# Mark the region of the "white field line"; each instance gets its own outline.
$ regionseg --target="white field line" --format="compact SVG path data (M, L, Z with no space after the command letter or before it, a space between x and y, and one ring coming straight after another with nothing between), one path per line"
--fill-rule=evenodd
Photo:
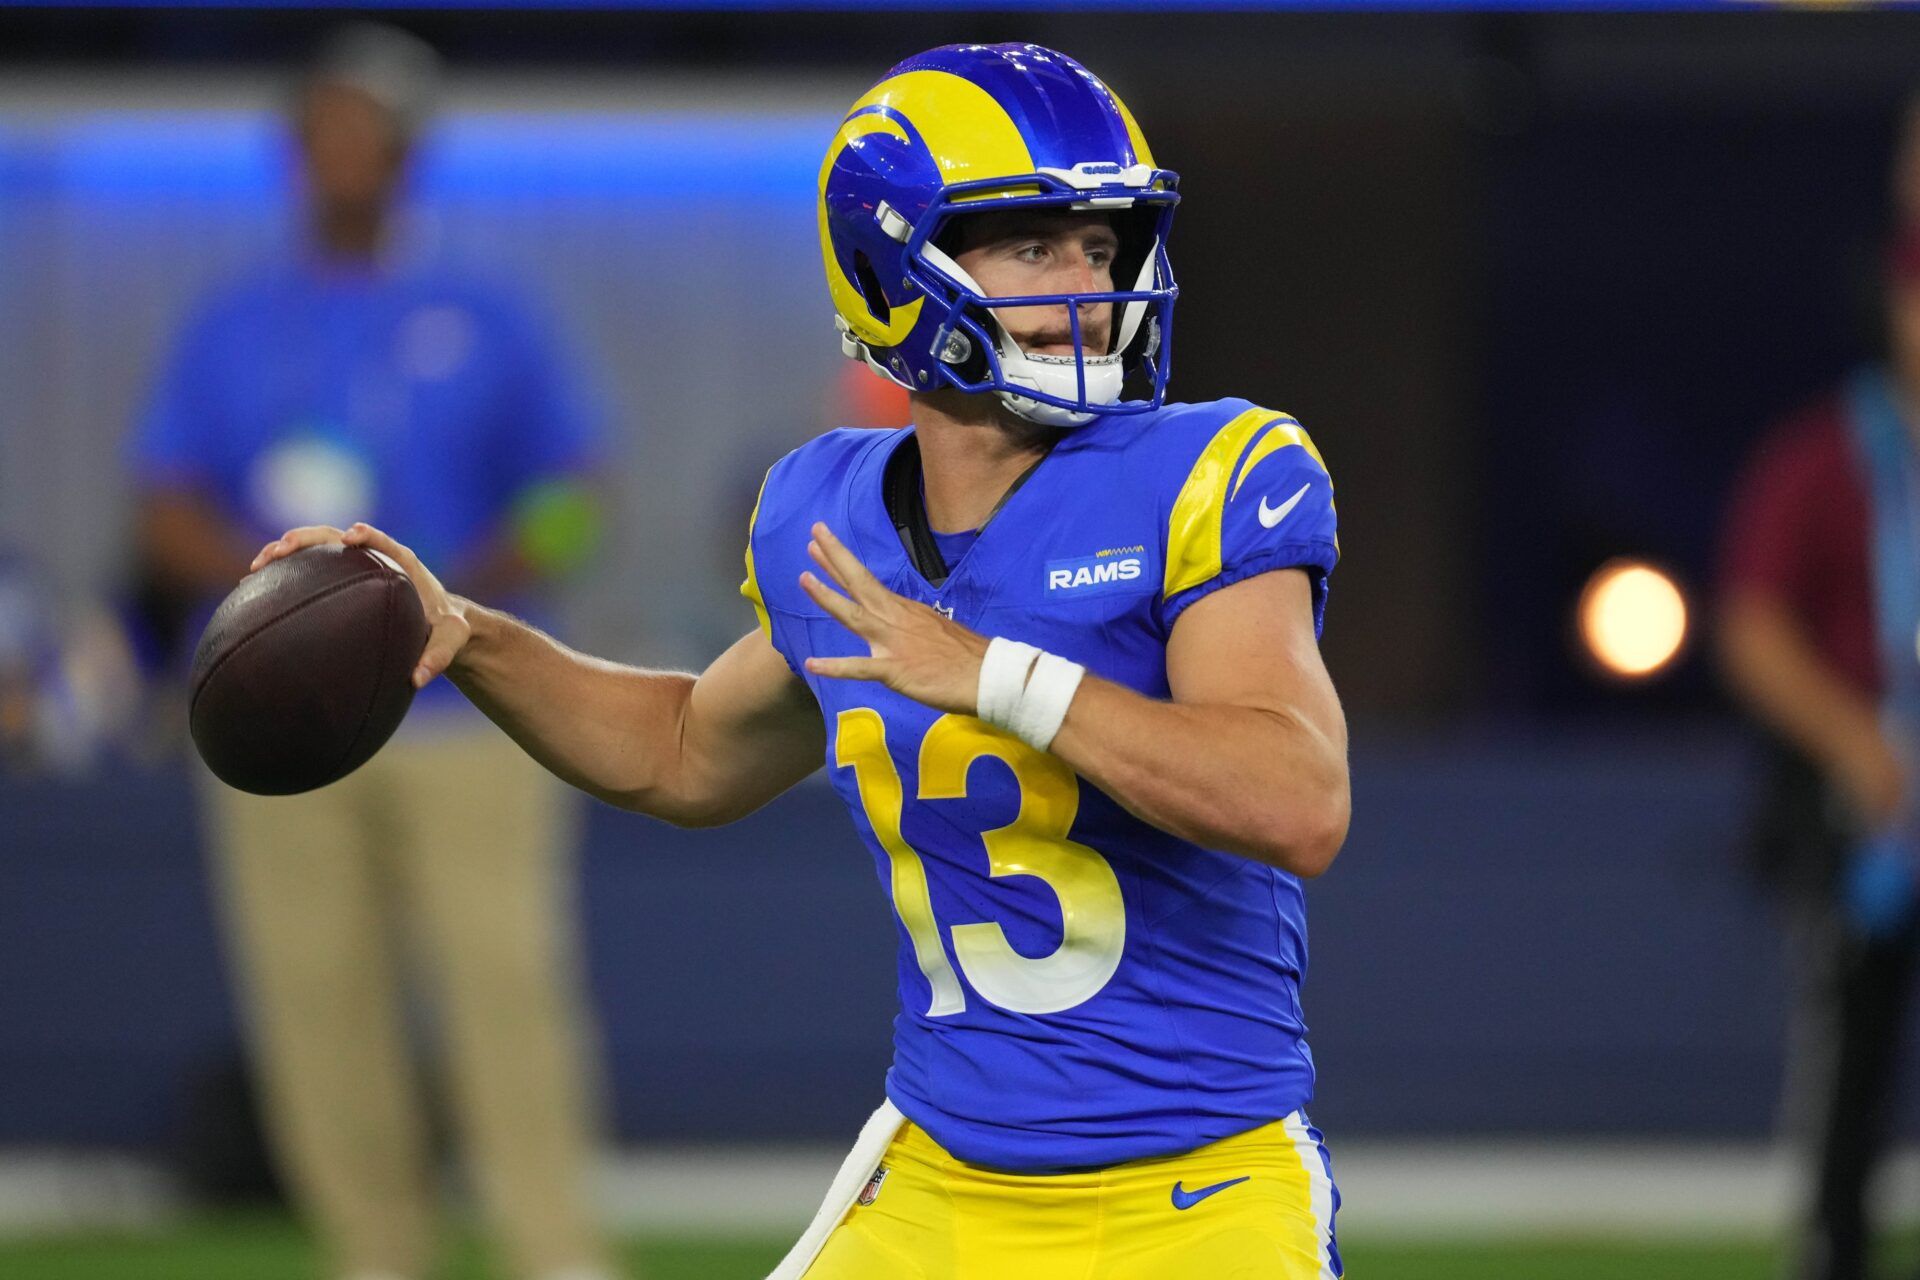
M1801 1180L1785 1153L1761 1146L1506 1143L1414 1144L1357 1142L1334 1148L1335 1175L1344 1199L1339 1228L1348 1238L1517 1236L1762 1237L1777 1235L1795 1218L1801 1198ZM639 1232L787 1234L808 1222L843 1154L829 1147L636 1149L608 1155L597 1174L597 1198L608 1221L618 1230ZM88 1152L0 1150L0 1236L91 1230L139 1230L163 1227L192 1213L191 1200L164 1170L137 1157ZM1911 1222L1920 1214L1920 1148L1896 1156L1878 1190L1889 1220Z

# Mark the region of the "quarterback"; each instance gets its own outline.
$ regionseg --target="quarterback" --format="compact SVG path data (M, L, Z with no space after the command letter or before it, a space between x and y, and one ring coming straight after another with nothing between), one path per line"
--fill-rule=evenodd
M698 676L640 670L584 657L510 617L449 593L404 545L370 527L293 529L255 563L335 538L385 551L410 572L433 624L415 682L445 675L548 769L603 800L683 825L721 824L750 812L824 765L872 856L898 925L899 1013L885 1095L809 1229L774 1274L781 1280L1314 1280L1341 1275L1330 1159L1304 1112L1314 1084L1298 990L1307 963L1302 881L1326 870L1344 840L1349 812L1345 722L1317 646L1336 543L1332 486L1317 449L1294 419L1240 400L1178 405L1165 400L1176 293L1166 247L1178 191L1119 98L1072 58L1032 45L942 47L903 62L853 105L827 150L818 195L820 238L843 351L912 392L911 428L827 433L773 464L750 527L743 589L759 624Z

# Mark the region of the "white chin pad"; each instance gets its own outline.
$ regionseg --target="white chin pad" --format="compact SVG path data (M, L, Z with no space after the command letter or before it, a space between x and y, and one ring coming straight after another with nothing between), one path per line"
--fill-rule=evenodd
M1010 342L1002 346L1001 368L1003 380L1014 387L1024 387L1060 399L1072 401L1081 399L1078 366L1081 362L1070 356L1029 355L1017 352L1009 359ZM1124 378L1120 355L1085 357L1085 402L1090 405L1116 404L1121 396ZM1054 406L1019 394L1016 390L1003 390L998 393L1010 411L1027 420L1047 426L1079 426L1091 420L1097 414Z

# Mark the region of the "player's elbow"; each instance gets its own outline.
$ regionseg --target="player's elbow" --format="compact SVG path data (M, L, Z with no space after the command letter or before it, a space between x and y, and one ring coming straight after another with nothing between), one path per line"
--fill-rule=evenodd
M735 802L724 796L675 793L656 788L601 796L605 800L624 810L641 814L683 829L705 829L727 825L748 815L757 806Z
M1343 801L1336 813L1329 813L1310 831L1302 835L1293 845L1287 869L1300 878L1314 878L1328 871L1344 844L1348 829L1348 810Z
M1309 803L1294 802L1287 805L1285 811L1271 814L1264 826L1265 838L1257 843L1254 854L1258 859L1303 879L1316 878L1330 868L1344 843L1350 822L1350 802L1347 788L1343 785L1321 798Z
M672 825L685 829L708 829L728 825L745 817L753 811L755 806L721 803L716 801L680 807L670 814L662 815Z

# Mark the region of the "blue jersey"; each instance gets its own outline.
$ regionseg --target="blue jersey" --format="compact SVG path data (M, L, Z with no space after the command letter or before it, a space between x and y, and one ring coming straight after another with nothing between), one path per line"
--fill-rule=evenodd
M829 773L873 856L899 925L899 1012L887 1096L948 1151L969 1162L1021 1172L1092 1166L1186 1151L1286 1116L1309 1100L1314 1075L1298 993L1308 954L1300 882L1279 869L1181 840L1135 818L1059 761L972 717L941 713L874 683L806 676L806 657L865 655L866 644L824 613L799 588L811 523L824 520L893 592L934 605L975 631L1029 642L1150 697L1167 698L1166 644L1180 613L1209 592L1272 569L1303 567L1311 577L1317 630L1337 550L1331 481L1310 439L1292 418L1235 399L1102 419L1066 434L935 587L912 564L883 501L883 470L908 431L834 431L789 454L769 471L749 536L747 594L776 649L809 684L824 713Z
M507 522L513 503L538 483L591 471L600 453L596 416L543 323L513 296L439 268L387 270L303 261L261 269L208 301L184 330L129 447L137 482L146 489L192 489L259 544L296 525L364 520L392 532L443 573L456 572ZM421 692L417 707L464 713L467 706L449 682L436 681Z
M497 527L529 483L590 471L600 452L596 418L544 324L513 296L434 267L395 271L301 262L262 270L210 300L184 330L130 446L138 483L149 488L189 487L215 502L227 517L263 543L293 525L364 520L395 532L430 564L447 567L470 555Z

